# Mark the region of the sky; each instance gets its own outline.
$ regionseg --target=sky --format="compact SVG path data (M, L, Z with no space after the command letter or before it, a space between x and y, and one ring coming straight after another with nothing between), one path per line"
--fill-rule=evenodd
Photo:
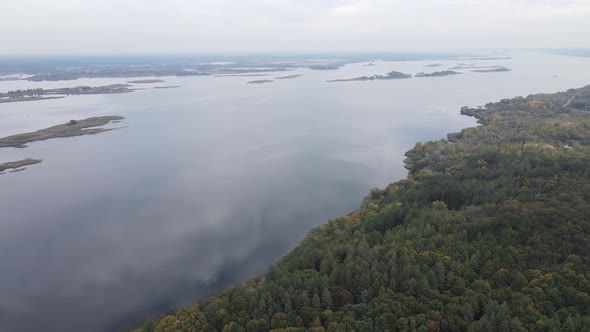
M511 48L590 48L590 39L586 36L590 29L590 0L244 0L0 0L0 30L4 32L0 44L0 55L33 54L152 53L286 52L353 52L432 51Z

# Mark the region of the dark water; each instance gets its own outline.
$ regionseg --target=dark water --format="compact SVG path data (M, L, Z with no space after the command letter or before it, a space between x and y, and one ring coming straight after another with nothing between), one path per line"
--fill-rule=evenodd
M204 77L166 78L167 82L142 86L178 85L182 88L161 90L147 89L124 95L74 96L65 99L0 105L0 136L35 130L72 119L101 115L121 115L127 118L121 125L127 128L98 135L37 142L25 149L0 149L0 163L29 157L45 159L42 164L29 167L25 172L0 175L0 322L2 331L100 331L121 328L152 314L185 305L206 294L265 271L272 262L295 246L310 228L355 209L372 187L382 187L405 176L402 154L418 141L443 138L446 134L474 124L473 120L459 115L460 106L474 106L504 98L538 92L553 92L590 83L590 59L538 54L515 54L512 60L479 61L479 65L503 65L514 70L507 73L468 73L450 77L370 82L324 83L329 79L388 73L391 69L409 73L433 70L423 66L431 62L381 62L370 68L356 63L335 71L298 70L300 78L260 85L244 83L253 77ZM31 87L111 84L122 80L98 79L63 82L0 82L0 91ZM438 61L445 69L464 61Z

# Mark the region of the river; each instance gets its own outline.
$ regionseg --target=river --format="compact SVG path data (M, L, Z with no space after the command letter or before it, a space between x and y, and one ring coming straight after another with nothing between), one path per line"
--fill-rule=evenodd
M102 115L120 115L127 118L114 126L123 128L103 134L35 142L25 149L0 148L0 163L32 157L44 160L42 164L29 166L26 171L0 175L0 319L2 331L102 331L120 328L153 314L187 304L218 289L264 272L271 263L294 247L311 228L356 209L370 190L406 177L402 155L418 141L443 139L447 134L475 124L474 120L459 114L461 105L476 106L501 99L541 92L553 92L590 84L590 58L530 53L512 53L512 59L375 62L375 67L356 62L332 71L297 70L263 77L165 77L166 83L136 84L143 89L129 94L77 96L41 101L0 104L0 137L43 128L76 119ZM388 73L393 70L411 74L449 69L459 63L506 66L513 71L497 73L475 73L464 69L462 75L431 78L327 83L327 80ZM126 79L82 79L74 81L42 82L0 81L0 91L42 87L46 88L124 83ZM262 84L246 84L250 81L292 74L303 76ZM153 86L179 85L173 89L153 89ZM442 67L428 68L429 63L441 63Z

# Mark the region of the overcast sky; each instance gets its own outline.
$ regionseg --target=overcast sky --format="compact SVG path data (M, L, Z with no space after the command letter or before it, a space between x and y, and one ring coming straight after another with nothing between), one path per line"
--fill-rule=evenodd
M399 51L443 50L483 48L590 48L590 0L0 0L0 29L2 33L0 55L38 53L186 53L247 52L273 51L278 52Z

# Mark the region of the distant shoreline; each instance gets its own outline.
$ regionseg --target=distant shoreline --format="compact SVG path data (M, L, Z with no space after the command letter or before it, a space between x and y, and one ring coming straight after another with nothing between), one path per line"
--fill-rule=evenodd
M274 80L271 80L266 79L262 80L257 80L246 82L249 84L262 84L274 82Z
M0 93L0 103L6 103L55 99L63 98L69 95L80 95L103 94L114 94L129 93L138 89L131 89L132 85L128 84L112 84L112 85L89 87L91 86L80 86L64 88L44 89L40 88L34 89L21 89Z

